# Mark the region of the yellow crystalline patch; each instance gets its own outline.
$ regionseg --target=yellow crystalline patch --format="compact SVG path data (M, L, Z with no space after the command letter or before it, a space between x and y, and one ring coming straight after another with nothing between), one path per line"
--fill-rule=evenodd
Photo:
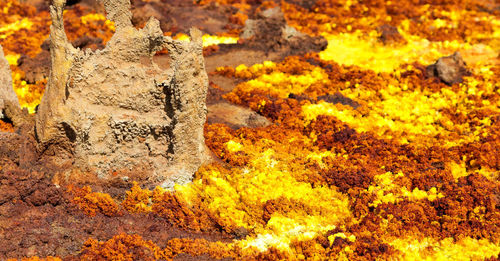
M227 142L226 141L225 145L228 150L232 152L237 152L241 150L243 146L243 145L237 142L235 142L231 140Z
M221 173L213 170L199 173L200 179L194 181L193 183L181 186L176 186L176 191L190 203L201 197L210 210L220 218L222 224L251 229L257 234L253 237L248 237L239 243L243 248L254 247L263 251L270 246L287 249L292 240L303 240L310 239L322 232L331 230L351 216L349 209L348 197L327 186L317 186L313 187L310 183L297 181L287 169L289 165L285 162L276 160L272 149L267 149L261 152L253 154L249 164L244 169L233 169L230 175ZM262 219L262 214L263 205L269 200L274 200L280 198L292 200L305 208L295 208L289 213L274 212L266 224ZM226 146L233 147L236 142L227 142ZM248 209L254 210L249 213Z
M203 47L212 46L210 45L227 44L236 44L239 38L238 37L226 36L218 36L206 34L202 36L203 43ZM190 36L180 33L175 36L174 39L184 41L190 41Z
M236 44L239 38L238 37L224 36L217 36L205 34L202 38L203 40L203 46L217 45L220 44Z
M406 197L411 200L417 200L428 199L429 201L433 201L439 198L443 198L444 196L443 194L439 193L437 193L437 189L434 187L430 188L429 191L420 190L417 188L410 192L404 186L401 190L401 196Z
M453 176L456 181L461 177L467 176L470 174L468 174L465 166L465 162L462 162L460 165L454 162L451 162L450 165L451 172Z
M451 162L449 165L452 174L456 182L460 177L464 177L469 175L473 173L477 173L485 177L493 182L497 182L498 178L500 177L500 173L497 171L489 169L488 168L483 166L481 169L473 171L467 171L467 169L465 165L465 161L463 161L459 164L455 163L456 162Z
M36 106L40 103L42 96L42 91L38 88L31 84L27 84L26 81L22 80L22 75L16 72L12 72L13 88L19 100L21 107L28 109L29 113L35 113Z
M17 64L18 59L20 58L20 54L9 54L5 55L5 57L9 64L9 65L13 66L12 65L16 66Z
M308 71L303 74L297 75L292 75L276 71L269 74L263 74L255 79L245 82L239 85L238 88L245 89L245 91L250 92L253 90L258 90L266 92L273 96L281 98L286 98L291 93L302 93L311 86L319 83L326 84L328 81L328 76L322 68L316 67L312 71ZM236 67L236 75L244 69L243 67L240 68ZM256 70L260 67L250 67Z
M9 35L21 29L30 29L33 24L28 18L24 18L20 20L4 26L0 27L0 39L4 39Z
M394 183L397 178L405 176L401 171L395 175L389 171L385 173L374 177L376 185L372 185L368 187L368 192L374 194L377 198L369 205L375 207L382 203L396 203L400 201L405 199L414 201L417 200L428 199L430 202L445 196L441 193L437 193L437 189L433 187L428 191L419 190L417 187L413 191L409 191L406 187L402 187Z
M325 151L321 152L315 152L309 153L306 157L306 159L310 159L318 163L318 164L321 168L325 168L327 167L325 163L323 162L323 158L330 157L332 158L337 156L337 154L333 153L330 151Z
M378 40L378 32L372 31L367 34L358 31L351 33L342 33L334 35L325 34L323 35L328 41L328 45L326 49L320 53L320 58L327 60L332 60L343 65L354 65L377 72L392 72L401 65L407 63L419 62L422 64L431 64L438 58L458 50L470 48L470 45L460 43L456 41L430 42L426 39L404 33L405 24L403 20L401 33L408 42L407 44L391 45L385 45ZM438 25L443 25L438 22Z
M431 261L438 260L483 260L487 258L494 257L500 254L500 246L490 242L486 239L481 239L479 240L468 237L455 242L453 238L446 238L442 240L438 240L430 238L416 239L409 238L405 239L396 239L386 242L393 247L401 252L401 260L427 260Z
M363 106L367 107L367 114L363 114L349 106L344 106L321 101L315 104L306 104L302 106L302 113L307 123L321 115L333 116L347 124L358 132L372 132L382 137L390 139L394 137L399 137L399 141L403 144L410 142L417 144L433 143L438 142L447 147L459 145L464 143L477 141L481 135L463 135L457 137L455 133L463 133L464 129L468 128L467 125L454 124L449 118L441 113L441 109L448 108L453 109L463 107L464 111L471 110L467 103L468 95L462 92L458 93L447 87L441 88L437 93L430 93L420 90L408 91L406 83L402 82L398 85L390 85L376 92L361 85L343 90L342 94L354 100L364 101ZM475 79L467 77L460 88L474 94L481 95L487 93L493 93L496 87L488 82L480 85ZM476 130L478 134L482 133L484 129L491 125L491 119L485 118L481 120L482 125L477 126ZM484 104L495 111L499 111L498 107L491 104ZM440 139L432 139L440 135ZM446 140L448 136L453 140Z
M113 31L115 31L115 26L113 21L107 20L105 15L97 13L93 13L82 16L81 18L82 24L84 24L85 25L95 21L105 21L105 25Z
M315 219L319 217L311 217L304 221L303 225L297 225L297 221L293 218L279 217L273 217L268 222L268 226L271 230L271 234L264 231L260 233L254 238L250 238L243 240L238 243L242 248L254 247L262 252L266 251L270 247L274 247L280 249L280 250L291 251L290 247L290 243L295 240L299 241L303 241L312 239L320 233L335 229L336 226L332 225L322 226L317 226L321 223Z
M477 172L488 179L493 182L497 182L498 181L500 177L500 173L497 171L484 167L477 171Z
M330 245L332 245L337 237L344 238L344 239L348 239L349 241L354 242L356 240L356 236L352 235L349 236L345 235L345 233L340 232L333 235L328 236L328 238Z

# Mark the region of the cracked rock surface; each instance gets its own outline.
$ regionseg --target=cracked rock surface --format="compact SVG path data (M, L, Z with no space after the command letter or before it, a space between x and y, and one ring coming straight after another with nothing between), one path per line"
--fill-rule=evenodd
M208 160L203 134L203 125L206 119L206 107L205 102L208 84L202 53L201 31L191 29L191 42L177 41L163 35L157 20L152 17L140 31L132 26L129 0L103 0L108 19L115 22L116 32L103 50L81 50L72 46L64 32L62 16L65 2L61 0L55 0L50 9L52 21L50 38L51 52L51 71L46 92L40 105L36 120L36 135L42 152L46 155L56 154L58 160L64 158L80 171L96 173L99 178L104 179L119 175L127 178L132 175L139 176L151 184L172 187L174 183L187 183L201 164ZM152 61L154 54L164 48L168 49L171 60L170 69L162 69Z

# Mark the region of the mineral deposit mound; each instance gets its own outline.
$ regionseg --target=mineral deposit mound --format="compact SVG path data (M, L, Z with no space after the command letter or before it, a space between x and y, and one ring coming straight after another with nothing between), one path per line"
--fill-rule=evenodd
M500 1L491 0L412 0L391 1L369 0L68 0L0 0L0 260L489 260L500 260Z

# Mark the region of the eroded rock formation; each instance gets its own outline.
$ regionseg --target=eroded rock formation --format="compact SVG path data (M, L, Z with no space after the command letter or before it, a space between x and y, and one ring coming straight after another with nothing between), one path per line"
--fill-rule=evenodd
M6 106L10 106L20 108L19 102L17 97L14 91L12 83L12 77L10 67L6 59L5 59L2 46L0 44L0 119L5 117L5 112Z
M50 37L51 53L51 70L47 89L40 105L36 120L36 135L44 154L58 154L59 159L64 157L73 162L73 166L83 171L97 173L100 178L108 178L118 174L139 173L153 183L171 187L173 182L182 183L188 182L199 166L208 159L203 133L203 127L206 117L205 101L208 83L203 61L201 31L191 29L191 42L177 41L163 35L157 20L152 17L140 31L132 26L129 0L102 0L109 20L115 22L116 32L103 50L81 50L73 47L66 37L63 25L64 0L55 0L50 8L52 21ZM171 60L170 69L161 69L153 61L154 54L164 48L168 49Z

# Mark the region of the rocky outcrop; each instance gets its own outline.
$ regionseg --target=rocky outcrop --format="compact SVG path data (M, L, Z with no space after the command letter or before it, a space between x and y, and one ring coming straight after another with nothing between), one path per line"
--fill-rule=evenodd
M280 7L273 8L264 10L258 13L254 19L247 19L244 28L240 35L244 45L259 50L263 50L267 52L272 51L278 51L285 52L290 55L295 55L324 50L328 43L322 36L317 37L313 37L305 34L288 25L283 14Z
M163 35L157 20L153 18L148 21L143 29L138 30L132 26L129 0L102 0L109 20L115 22L116 32L103 50L81 50L73 47L68 40L64 31L62 14L65 0L55 0L50 9L52 21L50 37L51 53L51 70L47 88L39 108L36 120L36 136L43 154L65 154L73 162L73 166L85 172L97 173L99 178L104 179L129 173L141 173L151 183L170 187L175 183L187 183L198 167L208 159L202 128L206 118L205 100L208 84L202 53L201 31L191 29L191 42L177 41ZM163 70L153 62L153 54L166 47L171 57L170 69Z
M12 81L12 77L9 63L7 61L4 56L3 49L0 45L0 119L5 117L5 110L9 103L11 104L11 107L16 107L20 110L20 105L17 97L14 91Z

